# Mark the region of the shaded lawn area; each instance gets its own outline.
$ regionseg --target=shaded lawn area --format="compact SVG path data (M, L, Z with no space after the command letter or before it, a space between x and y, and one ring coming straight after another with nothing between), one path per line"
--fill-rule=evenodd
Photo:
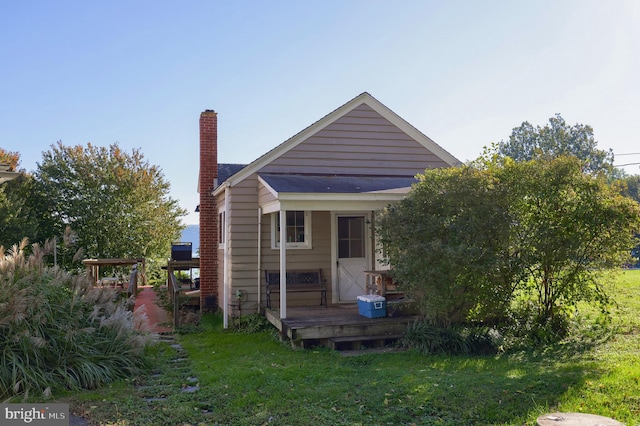
M116 384L109 389L74 396L71 400L74 407L88 414L94 424L143 425L174 425L178 424L283 425L534 425L538 416L550 411L585 412L612 417L629 425L640 424L640 366L637 353L640 346L640 271L627 271L620 279L615 294L620 305L612 313L619 333L604 343L600 343L601 336L594 312L589 320L586 337L543 350L482 357L445 356L427 356L411 352L376 354L345 357L331 350L294 350L278 341L272 333L245 334L222 330L220 317L204 316L204 332L176 336L188 356L187 361L175 362L181 356L167 345L155 349L154 355L158 361L158 371L130 382ZM193 393L180 392L189 384L188 377L197 377L198 390ZM148 401L141 397L163 396L162 401Z
M501 358L429 357L413 353L374 354L348 358L325 350L292 353L288 348L273 345L270 339L240 342L234 337L227 339L218 339L215 354L195 349L201 343L184 342L196 371L200 372L200 382L217 397L212 409L218 414L215 419L223 423L252 425L259 424L408 424L521 424L557 405L571 388L583 388L588 381L597 381L603 374L595 361Z

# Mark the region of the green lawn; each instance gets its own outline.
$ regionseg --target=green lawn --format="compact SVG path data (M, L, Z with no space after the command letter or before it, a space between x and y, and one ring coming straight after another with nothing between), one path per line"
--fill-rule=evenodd
M294 350L276 340L273 333L243 334L222 330L219 317L205 317L204 332L176 336L188 357L164 344L152 350L152 354L158 361L157 371L146 376L115 384L109 388L67 397L75 409L88 415L95 424L140 425L183 425L187 424L276 425L534 425L537 416L550 411L585 412L612 417L629 425L640 424L640 365L637 358L640 345L640 271L626 271L617 281L615 293L618 304L612 311L617 333L606 341L602 340L597 313L586 310L587 324L592 330L584 339L569 341L545 350L484 357L426 356L410 352L365 355L346 357L329 350ZM200 388L192 393L181 391L197 384ZM146 401L145 397L164 397L161 401Z

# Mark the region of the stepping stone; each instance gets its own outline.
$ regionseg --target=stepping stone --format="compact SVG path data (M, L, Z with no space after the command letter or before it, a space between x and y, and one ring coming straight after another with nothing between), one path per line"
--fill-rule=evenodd
M558 412L543 415L537 418L537 422L539 426L623 426L623 424L613 419L597 415L581 413L562 413Z
M147 402L152 402L165 401L166 399L166 397L144 397L146 398L142 398Z

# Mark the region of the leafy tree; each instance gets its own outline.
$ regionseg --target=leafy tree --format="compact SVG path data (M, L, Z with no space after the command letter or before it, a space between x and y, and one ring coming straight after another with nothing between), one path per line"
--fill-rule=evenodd
M34 186L34 181L32 176L23 173L16 178L0 185L0 246L9 247L19 242L26 237L32 241L37 241L39 234L39 226L37 214L33 206L33 202L37 202L33 196Z
M33 202L37 200L33 196L33 188L34 182L32 176L23 172L19 176L0 185L0 246L9 247L19 242L25 237L34 240L38 238L38 234L39 228L36 213L33 208ZM7 151L0 147L0 163L9 164L11 171L18 171L20 160L20 153Z
M554 158L560 156L572 155L584 161L585 171L592 172L605 171L616 176L618 172L613 166L614 155L611 150L607 151L598 149L591 126L579 124L569 126L559 113L549 119L549 123L543 127L537 126L535 127L528 122L524 122L521 126L514 128L508 140L500 142L497 147L497 151L500 155L509 157L516 161L524 161L543 158Z
M16 171L19 164L20 158L19 153L15 152L8 151L0 147L0 164L7 164L10 166L10 170Z
M630 176L626 176L621 179L621 193L626 196L635 200L635 201L640 203L640 175L632 175Z
M640 175L632 175L630 176L626 176L620 180L621 192L622 194L640 203ZM635 262L635 267L640 267L640 244L638 244L631 252ZM640 234L636 235L638 236L640 240Z
M621 195L610 185L603 174L594 175L584 172L584 163L575 157L565 156L548 161L540 160L521 162L506 161L502 167L496 170L498 179L509 188L509 209L516 220L511 224L512 245L520 249L522 266L526 272L525 283L529 286L527 290L533 292L537 299L538 316L541 322L553 321L556 314L566 313L580 301L594 302L604 307L609 300L603 282L603 272L623 265L628 260L630 248L634 246L634 234L640 227L640 206L635 202Z
M183 227L179 219L187 213L168 194L170 187L157 167L149 164L139 150L134 149L130 154L121 150L116 143L107 148L92 145L68 147L59 142L44 153L42 163L38 163L35 175L37 193L42 201L40 205L41 221L48 237L63 235L66 228L70 227L77 235L76 245L84 248L89 257L135 257L164 258L170 249L170 242L178 237Z

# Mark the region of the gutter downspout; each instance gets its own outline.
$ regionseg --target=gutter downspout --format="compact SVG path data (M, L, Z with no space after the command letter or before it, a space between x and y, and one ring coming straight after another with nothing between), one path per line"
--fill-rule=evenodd
M281 209L279 212L280 222L280 262L279 266L280 272L280 319L287 319L287 293L286 270L287 270L286 263L286 245L287 240L286 235L286 210Z
M258 207L258 219L257 242L257 291L258 289L257 298L257 309L260 313L261 301L261 238L262 216L262 207Z
M230 287L229 278L229 205L229 187L226 185L224 192L225 196L224 217L224 229L221 231L224 233L223 256L224 261L223 272L223 309L224 313L223 318L223 326L226 330L229 326L229 296L230 292L229 285Z

